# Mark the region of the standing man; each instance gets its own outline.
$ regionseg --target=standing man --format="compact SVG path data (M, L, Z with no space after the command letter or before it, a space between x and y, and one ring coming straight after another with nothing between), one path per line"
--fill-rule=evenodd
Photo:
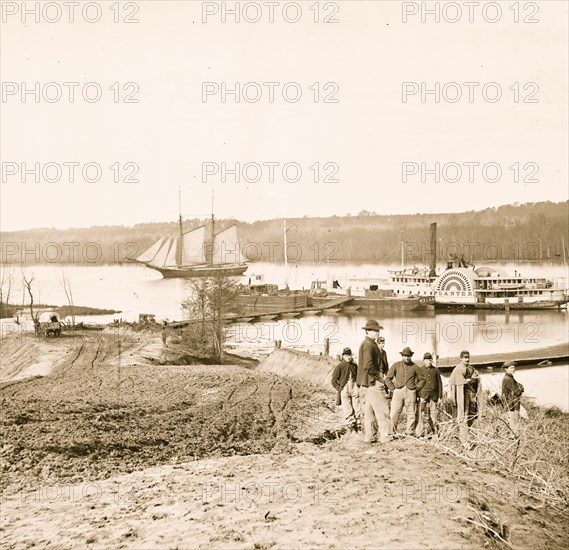
M480 385L480 378L476 369L471 365L469 365L466 372L465 397L465 403L467 403L466 414L467 412L467 424L470 428L474 422L478 418L479 412L479 398L478 400Z
M507 410L508 423L513 433L517 436L518 434L520 411L520 402L524 389L523 385L518 382L514 379L514 375L516 368L516 364L512 361L507 361L503 366L506 370L502 383L502 400Z
M384 380L387 375L389 369L389 365L386 352L384 351L385 345L385 338L379 335L378 341L378 345L380 352L380 369L384 376ZM386 396L388 400L388 407L392 406L391 405L392 394L390 390L387 385L384 385L384 389Z
M377 342L381 327L377 320L368 320L364 329L366 335L359 349L359 358L356 381L361 395L365 395L365 408L364 412L365 432L364 441L369 444L376 441L378 430L382 444L390 440L389 408L388 401L385 393L384 376L380 368L381 358L380 350Z
M400 415L404 407L406 412L406 434L411 436L414 435L416 420L416 404L417 392L423 388L425 381L422 377L419 367L412 360L413 353L408 346L399 353L402 355L402 361L397 362L392 365L389 370L386 378L386 382L390 390L394 392L391 407L391 429L393 434L397 434L397 426Z
M416 431L417 437L422 437L437 433L437 424L438 402L442 399L443 389L441 373L434 364L433 356L430 352L426 352L423 358L424 362L424 366L420 368L422 378L426 381L419 393L419 419Z
M385 347L385 338L380 335L377 341L380 353L380 365L379 367L384 376L386 376L388 372L389 366L388 362L387 355L384 349Z
M362 413L360 407L359 394L358 387L356 383L357 366L353 359L352 352L349 347L345 347L342 352L342 360L335 368L333 372L331 381L332 385L338 392L336 404L342 407L348 427L352 431L357 431L358 423L361 423Z
M472 391L473 386L478 385L479 377L478 372L472 367L470 367L470 352L464 349L460 354L460 362L453 370L449 379L449 398L456 413L456 419L459 426L459 436L463 446L466 448L470 447L469 440L468 419L471 408L471 402L475 396Z

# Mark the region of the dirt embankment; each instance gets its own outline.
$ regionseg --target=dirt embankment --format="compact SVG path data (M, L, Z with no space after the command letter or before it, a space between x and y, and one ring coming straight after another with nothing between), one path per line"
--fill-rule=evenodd
M12 344L2 350L1 372L24 372L52 348L57 359L50 376L7 381L0 386L2 405L1 471L3 485L0 532L4 548L36 546L162 548L184 547L225 548L355 547L414 548L473 548L502 545L491 531L507 536L514 548L566 548L567 510L552 510L518 491L516 481L441 453L429 443L409 440L365 447L356 436L341 435L341 418L334 408L334 392L297 380L236 366L156 366L163 353L159 336L136 334L121 338L103 334L70 339Z

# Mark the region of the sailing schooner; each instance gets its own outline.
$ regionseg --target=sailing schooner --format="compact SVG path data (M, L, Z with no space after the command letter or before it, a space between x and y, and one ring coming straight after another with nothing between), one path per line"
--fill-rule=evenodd
M210 222L190 231L184 231L181 214L179 220L179 229L177 234L162 237L143 253L134 260L140 263L158 271L166 278L187 277L234 276L241 276L247 269L249 264L241 261L236 226L234 225L216 233L214 228L215 224L213 216ZM228 262L229 257L233 260Z

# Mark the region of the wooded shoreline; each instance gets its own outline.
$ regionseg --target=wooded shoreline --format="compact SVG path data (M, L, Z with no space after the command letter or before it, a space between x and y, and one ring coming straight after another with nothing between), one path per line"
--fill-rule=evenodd
M289 218L288 253L290 262L332 263L344 261L353 262L399 262L401 242L405 243L407 263L426 262L429 249L428 223L435 221L439 224L437 256L443 261L452 255L464 257L475 262L549 262L560 265L569 257L568 246L559 236L569 234L569 201L557 203L546 202L509 205L478 211L455 213L400 215L380 215L365 211L352 215L315 218ZM71 263L81 265L121 264L135 258L160 237L177 230L176 222L166 223L141 223L132 227L108 226L60 230L49 228L2 233L1 261L7 265L54 264ZM220 230L236 223L243 260L279 262L283 260L284 239L281 218L247 223L236 220L217 220ZM204 222L200 218L184 221L185 230L196 228Z

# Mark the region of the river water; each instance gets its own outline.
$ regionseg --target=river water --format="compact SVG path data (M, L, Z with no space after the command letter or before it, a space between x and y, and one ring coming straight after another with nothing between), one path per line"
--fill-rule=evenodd
M296 319L250 324L236 324L229 329L229 342L236 348L242 347L266 354L273 346L274 340L281 340L283 346L314 352L322 351L325 338L330 338L330 353L336 356L344 346L350 346L356 352L363 337L362 327L368 318L376 318L384 328L382 333L386 338L386 349L390 362L398 360L401 349L408 345L415 353L415 360L420 359L425 351L436 351L440 357L456 356L463 349L469 349L475 363L477 354L501 353L506 361L509 352L558 344L569 344L567 311L512 311L508 314L496 311L460 313L426 311L418 312L401 312L387 317L381 312L367 310L350 316L338 315L305 316ZM36 303L67 305L62 282L63 275L70 282L75 305L120 310L119 314L75 319L90 322L110 322L114 319L136 321L141 313L154 313L158 321L165 319L172 321L186 318L182 304L191 294L184 279L163 279L158 272L138 265L87 266L71 265L36 265L24 267L27 275L34 277L34 299ZM526 394L534 396L539 403L553 403L569 411L569 365L518 370L517 377L526 387ZM291 289L309 288L311 281L318 279L361 277L383 277L392 266L363 264L329 263L290 265L286 277ZM560 266L521 265L502 267L511 273L516 270L526 276L534 275L555 278L567 276L566 269ZM285 278L283 265L275 263L256 263L251 266L243 279L245 283L251 274L263 274L267 282L283 283ZM482 375L488 388L501 384L501 373ZM9 320L4 320L1 327L3 335L12 328ZM14 301L28 303L20 288ZM12 272L19 274L21 270L14 268Z

